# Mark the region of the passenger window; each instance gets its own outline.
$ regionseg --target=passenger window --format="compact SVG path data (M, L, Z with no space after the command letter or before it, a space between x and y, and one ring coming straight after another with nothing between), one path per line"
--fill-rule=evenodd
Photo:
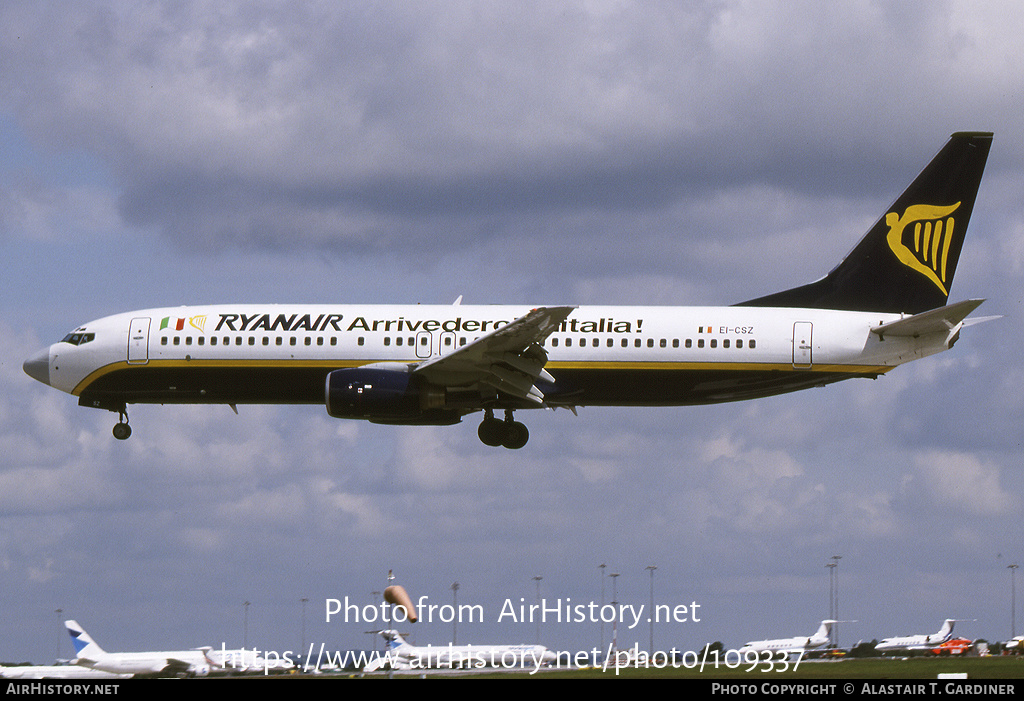
M654 339L652 338L653 339L648 339L647 344L648 348L653 348L654 346Z
M755 341L756 340L752 339L749 341L748 348L750 349L754 349L755 347Z
M726 349L730 348L730 340L728 339L724 339L723 342L723 348L727 348Z
M713 348L717 348L717 339L711 339L710 343L710 347Z

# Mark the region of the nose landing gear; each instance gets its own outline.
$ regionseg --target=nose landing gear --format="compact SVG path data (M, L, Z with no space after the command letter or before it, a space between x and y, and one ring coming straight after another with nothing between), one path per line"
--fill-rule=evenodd
M128 422L128 417L126 407L123 407L118 410L119 416L119 421L113 428L112 432L114 437L119 440L125 440L131 436L132 430Z
M478 429L478 436L484 444L492 447L503 446L509 449L520 449L528 442L529 432L526 426L520 422L514 421L513 416L513 409L505 410L505 417L503 421L495 418L492 409L486 409L485 416Z

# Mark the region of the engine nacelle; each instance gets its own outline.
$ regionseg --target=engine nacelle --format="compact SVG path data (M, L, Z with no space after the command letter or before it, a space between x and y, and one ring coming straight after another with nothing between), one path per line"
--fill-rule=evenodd
M445 409L445 389L420 383L404 366L393 367L371 366L333 371L327 375L325 391L326 408L330 416L337 418L364 419L381 423L397 423L443 425L458 423L461 419L461 412Z

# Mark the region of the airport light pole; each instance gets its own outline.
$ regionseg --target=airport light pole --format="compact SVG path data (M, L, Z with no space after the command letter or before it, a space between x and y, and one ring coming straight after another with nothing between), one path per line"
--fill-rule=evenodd
M248 647L247 641L248 621L248 609L251 604L247 599L243 604L244 611L243 624L243 650Z
M645 568L650 574L650 598L649 621L650 629L649 650L649 654L653 656L654 652L654 638L653 634L654 616L654 573L657 567L653 565L650 565Z
M839 648L839 622L838 624L839 614L840 590L839 570L838 569L839 561L843 557L839 555L834 555L830 558L834 562L835 582L834 607L834 613L833 620L838 621L832 626L833 640L833 647Z
M457 594L459 588L459 584L456 580L451 586L453 594L453 645L457 645L457 627L458 617Z
M371 648L376 649L378 639L383 643L384 639L378 637L377 631L366 631L366 634L371 635ZM375 607L378 601L383 602L382 595L382 591L378 590L373 590L371 593L371 602ZM388 613L393 619L394 607L392 606L386 609ZM396 628L397 624L393 623L393 624Z
M603 610L605 599L605 574L606 564L603 563L598 566L601 573L601 606ZM600 649L604 650L604 628L603 611L602 609L601 622L600 626L601 630Z
M306 605L309 600L306 596L300 599L301 605L301 631L302 647L300 648L305 654L306 626Z
M1016 637L1015 624L1015 573L1019 566L1017 563L1007 565L1011 572L1011 633L1010 638L1012 639Z
M531 579L536 582L536 595L537 605L540 606L540 581L544 578L540 576L535 576ZM540 645L539 636L539 619L535 620L536 634L536 644Z
M62 624L62 616L63 610L59 608L54 611L57 618L58 628L58 633L56 654L55 661L60 659L60 655L61 641L65 634Z
M613 609L617 609L618 602L617 599L617 578L621 575L618 573L612 573L609 575L612 579L613 583L613 594L611 603L613 607ZM612 649L617 654L617 626L618 614L616 610L616 614L613 620L613 634Z
M835 613L835 569L838 565L834 562L830 562L825 565L829 572L829 606L827 618L833 620L836 618ZM833 635L830 628L830 636L829 645L834 647L834 642Z

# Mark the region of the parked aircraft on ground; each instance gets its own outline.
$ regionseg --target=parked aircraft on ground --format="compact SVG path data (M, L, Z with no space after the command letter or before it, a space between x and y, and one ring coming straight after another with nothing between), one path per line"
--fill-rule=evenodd
M762 652L767 651L793 654L819 647L828 643L830 639L832 624L839 621L827 619L822 621L818 630L810 637L799 637L753 641L745 643L739 650L740 655L748 651Z
M92 669L119 674L173 676L177 675L206 676L215 665L208 656L211 647L174 651L132 652L108 653L101 648L75 620L67 620L65 626L71 636L76 655L76 664Z
M24 371L39 381L78 397L80 405L118 412L114 436L123 440L131 434L126 407L132 403L277 404L325 404L330 416L389 424L450 425L475 412L484 412L478 435L486 445L521 448L530 434L512 413L526 408L575 409L582 406L664 406L697 405L752 399L820 386L851 378L875 378L899 365L951 348L982 299L946 304L991 143L991 133L960 132L952 138L840 264L816 282L726 307L648 307L357 305L212 305L150 309L119 314L84 324L24 362Z
M487 667L524 668L538 668L555 662L555 653L540 645L511 645L415 646L405 641L397 631L385 630L379 632L387 640L387 652L365 667L364 671L376 671L382 669L417 669L436 668L455 669L459 668L476 669Z
M924 650L933 648L951 639L952 632L957 619L946 619L937 633L929 635L916 635L886 638L879 642L874 648L878 651L907 650Z
M107 672L80 666L76 664L66 664L64 665L34 665L0 666L0 678L9 679L119 679L131 678L133 674Z

